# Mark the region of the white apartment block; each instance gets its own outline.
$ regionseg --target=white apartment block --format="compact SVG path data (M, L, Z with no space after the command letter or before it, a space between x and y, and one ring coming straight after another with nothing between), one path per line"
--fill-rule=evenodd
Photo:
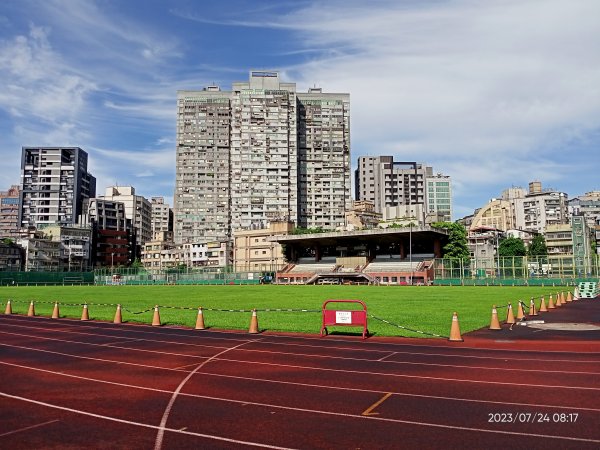
M395 212L410 214L420 223L429 223L428 216L434 217L438 220L451 220L452 214L452 197L451 178L442 174L434 174L432 167L421 163L402 161L394 161L393 156L361 156L358 160L358 167L355 172L355 189L356 199L373 202L376 212L383 214L385 220L390 220Z
M95 197L96 180L87 170L88 154L80 148L76 147L22 147L19 222L19 228L38 227L42 225L57 224L67 225L77 223L78 216L82 213L83 199Z
M282 83L277 72L252 71L248 82L233 83L232 91L222 91L215 85L200 91L179 91L177 103L177 161L174 203L174 234L176 243L220 241L232 241L232 230L264 228L271 220L290 220L301 226L333 229L344 224L344 213L350 206L349 94L325 94L319 89L312 89L307 93L296 93L296 83Z
M471 229L476 229L482 227L493 227L503 231L514 229L537 233L544 233L549 225L568 224L567 194L549 189L543 190L540 182L530 182L528 191L521 188L514 187L504 190L501 199L493 199L478 211L471 223Z
M541 233L544 233L546 229L549 225L558 225L568 223L568 197L566 193L554 191L549 189L543 190L540 182L531 182L529 185L529 192L523 197L513 199L515 218L515 228Z
M123 203L125 208L125 218L131 220L132 225L136 235L136 245L141 249L144 243L152 238L152 205L145 197L135 194L135 189L131 186L111 186L106 188L104 196L99 196L100 199Z

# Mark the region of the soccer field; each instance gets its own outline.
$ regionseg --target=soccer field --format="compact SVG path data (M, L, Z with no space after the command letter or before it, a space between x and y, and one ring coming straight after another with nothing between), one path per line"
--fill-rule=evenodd
M372 335L387 336L428 337L411 330L448 336L453 312L457 310L462 333L489 326L492 305L504 306L510 301L515 309L520 299L528 305L532 296L538 306L540 296L556 295L557 291L567 290L562 287L500 287L412 286L392 287L370 286L289 286L267 285L243 286L106 286L0 287L0 299L3 313L7 299L11 299L13 313L26 314L31 300L35 301L36 315L51 316L55 300L59 302L61 317L80 318L83 303L89 304L89 315L92 320L113 321L117 303L123 307L123 321L151 324L153 314L152 306L159 305L162 324L195 327L198 307L203 307L206 326L217 329L247 329L250 321L250 309L257 308L260 330L291 332L318 333L321 325L321 309L323 302L329 299L351 299L364 301L368 309L369 321L368 328ZM358 333L358 329L337 327L329 331ZM505 319L506 309L497 311L501 320ZM267 309L291 309L294 311L263 311ZM390 321L392 325L385 323L379 319Z

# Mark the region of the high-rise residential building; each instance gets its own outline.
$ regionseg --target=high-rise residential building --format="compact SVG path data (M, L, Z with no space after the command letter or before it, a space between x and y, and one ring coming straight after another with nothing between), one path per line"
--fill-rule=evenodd
M435 216L437 220L451 220L452 208L452 201L451 178L442 174L435 174L432 167L421 163L402 161L394 161L394 156L361 156L358 160L358 167L355 172L355 191L356 199L372 202L375 206L375 211L384 214L384 219L388 220L390 211L398 210L402 212L411 211L419 222L428 222L427 215Z
M313 88L307 93L297 93L295 83L282 83L278 72L252 71L248 82L234 82L231 91L222 91L216 86L210 86L201 91L179 91L177 105L177 152L176 185L174 200L174 233L176 242L184 243L232 240L232 230L263 228L272 220L290 220L299 226L333 229L344 224L344 213L350 206L349 94L324 94L321 89Z
M9 238L15 238L19 236L19 223L18 219L19 213L19 186L13 185L6 191L0 191L0 239Z
M81 222L92 226L92 237L91 256L92 264L96 266L127 266L134 262L136 242L131 219L126 218L125 206L123 202L99 198L92 198L84 201L84 211L81 217Z
M135 257L139 257L144 243L152 239L152 205L146 198L135 193L135 188L131 186L111 186L106 188L104 196L98 196L101 199L124 203L125 218L131 220L132 225L135 233L137 249L136 248Z
M22 147L21 182L19 220L19 228L37 227L41 225L54 224L68 225L77 223L78 216L82 213L82 204L84 199L94 197L96 188L96 179L87 171L88 155L85 151L77 147Z
M156 239L156 233L169 232L173 232L173 212L169 205L165 203L163 197L151 197L152 217L151 229L152 233L152 239Z

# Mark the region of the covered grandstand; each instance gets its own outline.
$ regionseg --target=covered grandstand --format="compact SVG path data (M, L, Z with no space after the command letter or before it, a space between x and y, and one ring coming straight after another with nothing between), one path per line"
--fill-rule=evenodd
M433 259L442 257L442 249L448 239L448 233L444 230L420 226L399 228L277 236L269 239L283 245L288 264L275 275L275 283L282 284L380 284L391 285L414 284L429 284L433 276Z

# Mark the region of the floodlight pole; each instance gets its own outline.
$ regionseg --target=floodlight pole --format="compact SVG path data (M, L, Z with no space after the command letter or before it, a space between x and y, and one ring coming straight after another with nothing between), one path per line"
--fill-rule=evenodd
M409 284L412 285L413 272L412 261L412 220L409 225L409 257L410 271Z

